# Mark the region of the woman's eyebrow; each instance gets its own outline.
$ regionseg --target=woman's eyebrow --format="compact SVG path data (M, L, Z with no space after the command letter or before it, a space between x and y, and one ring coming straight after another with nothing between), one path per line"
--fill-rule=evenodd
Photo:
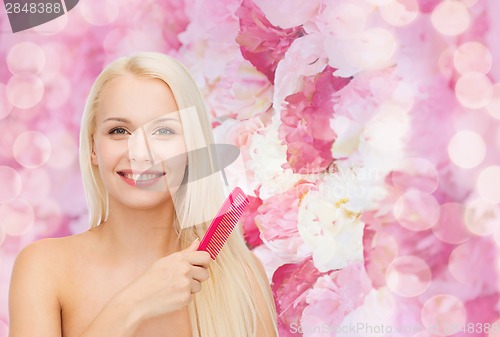
M161 117L159 118L154 120L149 123L156 124L167 121L174 121L180 123L181 123L178 119L170 117Z
M157 124L166 121L174 121L180 123L182 123L177 119L169 117L163 117L156 119L146 124L152 123L153 124ZM119 117L111 117L104 120L103 123L110 121L116 121L125 123L132 124L131 121L125 118Z
M129 124L131 123L128 119L119 117L111 117L106 119L102 122L104 123L110 121L116 121L125 123L129 123Z

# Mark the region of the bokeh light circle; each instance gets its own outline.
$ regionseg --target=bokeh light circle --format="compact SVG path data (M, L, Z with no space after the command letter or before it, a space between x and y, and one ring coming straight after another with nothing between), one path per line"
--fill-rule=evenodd
M120 4L115 0L102 0L97 3L95 2L82 1L78 6L78 7L83 18L89 23L96 26L103 26L111 24L118 18L119 14L119 8Z
M452 244L459 244L468 240L471 236L471 234L468 230L464 220L465 208L462 204L451 202L449 203L445 203L440 206L440 211L439 218L432 230L435 236L441 241Z
M35 75L27 73L19 73L21 74L16 74L11 77L7 84L7 97L10 103L17 108L26 109L33 107L41 101L44 93L44 83Z
M2 119L8 116L12 110L13 109L13 105L9 102L6 91L6 86L2 83L0 83L0 119Z
M470 15L466 6L458 1L450 0L445 0L438 4L434 9L431 16L431 20L434 27L437 31L444 35L453 36L458 35L466 31L470 24Z
M494 233L500 229L500 205L489 202L481 198L477 198L468 203L467 203L464 216L465 223L469 231L474 234L480 236L486 236Z
M387 285L395 294L405 297L414 297L419 295L426 291L430 284L431 280L431 271L428 265L421 259L415 256L402 256L395 259L389 266L386 272L386 277Z
M386 272L388 267L391 263L398 255L399 249L396 239L392 235L382 232L376 232L372 238L370 248L370 262L366 264L366 270L375 287L376 286L382 286L386 284Z
M490 115L499 120L500 120L500 83L495 83L493 86L493 93L491 102L488 104L486 108Z
M447 294L439 294L428 299L422 307L421 314L421 320L425 328L434 335L445 336L451 335L459 331L464 326L467 317L465 307L461 300L454 296ZM455 324L450 324L452 322Z
M448 269L451 275L458 281L464 284L472 285L475 284L479 284L482 278L484 278L484 272L481 265L477 260L486 257L477 256L478 254L474 252L474 246L469 243L464 243L454 248L450 255L448 265Z
M50 157L51 147L50 142L44 134L36 131L26 131L18 136L15 141L13 147L13 153L17 162L26 168L36 168L45 164Z
M419 13L419 6L417 0L394 0L379 9L383 19L389 24L395 26L402 26L410 24L411 22L415 20Z
M399 198L394 206L393 212L399 224L408 229L414 231L422 231L433 227L438 219L440 214L440 209L439 204L433 196L427 193L415 189L411 189L407 191Z
M474 109L479 109L487 106L492 101L493 95L493 86L488 77L480 73L475 73L471 72L461 76L457 81L455 88L455 93L458 100L464 107Z
M485 45L479 42L473 41L471 42L467 42L463 44L455 51L454 58L454 63L455 67L460 74L465 74L469 72L475 72L483 74L487 74L490 70L492 65L492 57L491 53Z
M12 110L13 109L13 105L9 102L7 95L7 91L6 86L2 83L0 83L0 119L2 119L8 116Z
M9 203L0 205L0 226L2 226L6 234L14 236L18 236L25 233L33 226L35 218L33 210L31 205L25 201L21 199L17 199Z
M401 190L406 190L411 188L419 190L430 194L435 191L439 183L439 176L434 164L425 158L415 157L413 158L408 158L400 162L397 169L391 173L391 177L393 185Z
M444 50L441 53L438 60L438 64L440 72L445 78L450 79L455 75L455 70L453 62L454 52L455 54L455 50L453 47L449 47Z
M348 61L353 65L366 70L380 69L389 65L396 50L397 43L394 35L389 30L381 28L374 28L365 31L357 35L357 38L352 40L349 44L349 49L347 55Z
M491 202L496 204L500 203L500 166L489 166L481 171L478 177L476 187L480 196Z
M32 42L22 42L13 46L10 50L7 56L7 65L12 74L27 72L27 73L38 74L43 70L46 60L46 56L42 48L36 44Z
M477 133L472 131L464 130L456 133L451 139L448 145L448 153L451 160L454 164L462 168L469 169L478 166L484 159L486 155L486 145L482 137Z
M12 201L17 198L20 194L22 189L22 181L20 175L12 168L8 166L0 166L0 180L1 184L0 193L0 203L7 203Z

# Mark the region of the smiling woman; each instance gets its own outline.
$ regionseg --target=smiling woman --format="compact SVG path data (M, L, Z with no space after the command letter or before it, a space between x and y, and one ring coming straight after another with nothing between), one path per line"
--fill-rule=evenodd
M220 173L199 179L205 166L217 167L212 135L201 94L183 66L170 57L157 53L142 53L112 62L97 78L88 97L81 128L80 161L89 209L90 229L83 233L63 238L41 240L26 247L17 257L13 272L10 293L10 337L39 336L89 337L95 336L256 337L277 336L275 307L269 285L261 263L248 249L237 227L214 262L207 253L197 250L200 238L207 230L210 218L215 215L225 196ZM208 156L200 155L200 148L208 149Z

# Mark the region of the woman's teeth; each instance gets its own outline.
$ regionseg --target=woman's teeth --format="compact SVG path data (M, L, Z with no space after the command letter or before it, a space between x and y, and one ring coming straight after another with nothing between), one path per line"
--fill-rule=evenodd
M126 178L131 179L132 179L135 181L145 181L161 177L162 176L163 176L164 175L161 173L156 174L123 174Z

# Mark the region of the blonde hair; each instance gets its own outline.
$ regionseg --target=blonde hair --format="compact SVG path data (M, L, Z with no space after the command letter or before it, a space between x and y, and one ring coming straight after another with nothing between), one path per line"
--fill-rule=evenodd
M145 78L161 79L169 86L175 98L179 110L194 107L198 115L180 113L188 156L188 175L196 175L196 169L202 165L193 150L203 147L213 148L214 141L203 99L199 90L186 68L173 58L160 53L144 52L127 57L123 57L109 64L96 79L89 94L82 119L80 138L80 163L89 211L90 226L95 227L102 223L107 215L107 195L97 167L91 164L92 139L96 129L96 115L101 92L106 83L119 76L130 75ZM259 321L264 325L264 316L270 316L273 323L273 331L266 331L266 335L277 335L276 316L275 306L269 288L268 280L261 273L258 263L246 245L241 232L241 226L238 226L215 261L209 267L210 278L202 285L202 291L194 295L188 309L193 336L208 337L263 337L256 335L256 328ZM197 237L202 237L209 224L200 219L208 219L216 213L224 199L224 191L220 175L213 175L205 179L199 179L181 186L174 197L177 204L174 225L183 250ZM256 292L261 292L267 312L257 311ZM216 155L209 152L210 164L215 166Z

